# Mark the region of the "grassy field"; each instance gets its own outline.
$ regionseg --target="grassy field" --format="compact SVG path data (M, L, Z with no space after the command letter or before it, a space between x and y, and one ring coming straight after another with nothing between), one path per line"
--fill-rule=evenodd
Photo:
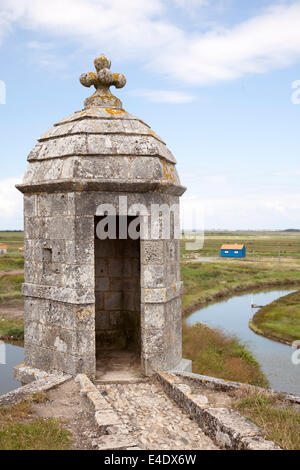
M247 250L247 257L269 257L278 259L279 245L282 256L300 260L300 232L270 232L246 231L248 232L205 232L204 247L197 252L204 256L219 256L219 251L222 244L235 243L245 243ZM24 236L23 232L0 232L0 245L4 244L9 246L9 254L15 256L19 256L18 249L24 245ZM188 254L191 252L185 252L183 239L182 254Z
M184 313L189 313L209 301L215 300L224 297L229 297L237 293L261 287L273 287L287 285L300 285L300 264L292 262L290 263L280 264L269 262L251 262L247 263L239 260L224 260L216 262L193 262L183 259L181 269L182 279L184 283L183 308Z
M24 232L0 232L0 245L4 245L8 246L8 251L6 255L0 255L0 273L4 271L20 270L24 268L24 256L19 252L19 248L24 247Z
M8 274L10 273L0 276L0 304L7 304L18 301L22 301L21 287L24 280L24 274Z
M193 372L203 375L221 378L227 380L236 381L258 386L265 387L269 385L261 370L259 365L252 355L235 337L226 335L222 332L208 327L200 323L192 327L188 327L184 323L183 328L183 357L193 360Z
M290 285L300 285L300 266L296 263L280 264L269 262L260 263L254 262L247 263L236 260L229 260L217 262L193 262L183 259L181 268L182 278L184 283L183 310L185 314L189 313L202 306L209 301L229 297L237 293L259 287ZM200 374L262 386L268 386L267 382L262 373L260 367L246 347L235 338L226 336L223 332L205 327L188 327L184 325L183 344L184 357L193 360L193 371Z
M295 285L300 284L300 259L298 262L298 251L300 247L300 233L288 232L273 232L221 233L206 233L204 248L199 252L185 252L184 239L181 246L182 254L181 272L184 284L183 309L185 314L194 310L209 301L258 287L270 286ZM194 371L203 374L264 386L266 382L256 361L243 345L235 338L228 337L221 332L210 329L184 327L183 346L185 356L193 360ZM18 253L18 248L23 245L23 233L7 232L0 232L0 243L9 245L8 255L0 257L0 304L21 301L21 285L23 281L23 275L14 273L23 267L23 257ZM254 252L246 261L236 260L219 260L211 262L202 262L196 257L200 255L210 256L217 255L221 243L245 243L253 248ZM0 334L8 336L15 328L16 338L20 338L23 326L19 323L15 325L7 321L2 321L2 327L0 321ZM272 259L278 249L278 243L281 244L283 254L290 257L285 259L279 264L277 259ZM1 271L12 271L4 273L1 278Z
M19 248L24 247L24 236L23 232L0 232L0 245L8 245L8 251L7 255L0 255L0 271L13 270L18 269L22 269L24 265L24 258L19 252Z
M8 320L0 317L0 339L15 340L23 340L24 338L24 321L23 319L13 320Z
M204 248L197 252L185 252L185 239L181 243L181 275L184 283L183 306L183 314L188 314L203 306L208 302L222 298L228 298L238 293L246 292L259 287L294 286L300 286L300 266L298 249L300 254L300 233L267 232L263 233L252 232L231 234L225 233L209 233L205 235ZM183 326L183 345L184 357L192 359L194 372L230 380L238 381L255 385L267 386L267 381L261 371L260 367L244 345L234 337L226 336L223 332L200 325L196 327ZM217 257L222 243L246 243L247 247L252 246L252 253L244 260L219 259L201 262L201 257ZM281 263L278 262L278 243L285 258L281 258Z
M300 233L269 232L221 233L206 233L204 248L198 252L185 252L184 239L181 246L182 256L181 272L184 284L183 307L185 315L210 301L259 287L291 285L300 285ZM183 324L183 351L185 357L193 360L193 372L266 387L268 383L261 370L259 365L249 351L235 338L200 324L190 328ZM0 410L0 449L64 449L70 447L70 437L56 421L33 420L31 416L30 405L25 402L17 406ZM240 412L265 430L267 439L273 440L286 449L300 449L299 412L285 406L274 399L260 394L248 393L234 405ZM0 244L7 244L9 248L8 255L0 257L0 305L21 301L21 284L23 280L22 274L15 272L23 269L23 257L18 253L18 248L23 245L23 233L0 233ZM218 256L221 243L246 243L248 254L246 260L217 260L210 262L201 262L197 257L202 256L213 257ZM19 320L0 319L0 335L22 337L23 322ZM279 243L281 248L281 263L278 262L278 247Z
M205 235L204 247L197 252L202 256L207 257L218 257L220 253L220 248L222 244L245 244L247 251L247 259L252 259L269 258L278 261L280 247L281 258L292 258L290 259L300 260L300 232L256 232L249 231L245 232L206 232ZM184 241L182 243L182 252L184 255L188 255L192 252L186 252Z
M250 323L250 325L254 332L281 341L291 344L293 341L300 340L300 291L297 291L274 301L274 302L260 309L254 316Z
M68 431L64 429L58 421L54 420L48 420L38 419L33 417L31 407L32 403L41 403L48 398L43 394L35 394L31 399L10 407L0 408L0 450L68 450L71 446L70 435Z
M246 391L244 397L238 400L234 407L238 411L265 431L265 439L273 441L283 449L288 450L300 450L300 411L294 407L285 405L287 404L277 396L268 396L264 394Z

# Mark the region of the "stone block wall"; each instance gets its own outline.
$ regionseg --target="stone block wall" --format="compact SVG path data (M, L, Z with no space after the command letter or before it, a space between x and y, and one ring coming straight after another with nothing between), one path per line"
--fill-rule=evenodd
M182 325L181 304L182 284L180 280L180 267L179 263L180 249L180 240L149 240L141 242L141 258L142 264L141 268L142 302L141 332L142 342L142 361L143 367L147 374L151 374L153 367L164 369L171 369L179 363L182 357Z
M175 367L181 361L181 299L182 285L180 281L180 241L174 238L174 219L171 228L171 239L164 239L159 227L157 239L137 240L95 240L95 217L100 204L110 203L114 205L119 214L119 192L78 191L31 194L24 196L25 210L25 282L23 288L25 299L25 365L46 370L56 369L73 374L83 372L93 377L95 373L96 343L99 351L104 347L133 347L140 352L143 369L149 375L154 367L166 369ZM140 203L150 210L152 204L166 204L170 206L178 202L178 197L160 193L127 193L129 205Z
M39 299L31 297L25 297L25 364L32 367L48 371L55 370L63 371L73 375L80 373L87 373L93 377L95 368L95 357L94 322L95 314L93 305L78 305L54 301L46 299Z
M55 193L51 194L36 194L24 197L25 229L25 281L22 289L25 297L25 362L29 366L48 370L56 369L73 374L84 372L92 376L95 372L95 350L94 269L94 219L90 217L75 217L74 193Z

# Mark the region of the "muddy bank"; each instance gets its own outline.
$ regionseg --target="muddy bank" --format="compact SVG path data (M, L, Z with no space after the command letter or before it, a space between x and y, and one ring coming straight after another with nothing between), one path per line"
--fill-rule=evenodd
M20 301L16 301L9 303L0 303L0 318L2 318L6 320L18 320L23 319L24 315L24 302L25 301L21 300Z
M292 347L293 343L293 342L285 340L281 338L277 337L267 334L263 333L260 329L256 327L256 326L251 319L249 323L249 328L255 333L258 335L268 339L272 341L281 343L286 345ZM300 349L300 345L299 344L298 349Z
M210 303L216 301L229 299L235 295L251 293L251 291L262 289L267 288L265 289L271 288L270 289L278 287L285 288L300 287L300 280L281 281L277 280L275 281L269 282L247 283L247 285L243 284L238 285L229 289L221 289L214 293L208 293L204 294L202 298L198 301L186 307L183 311L183 317L187 316Z

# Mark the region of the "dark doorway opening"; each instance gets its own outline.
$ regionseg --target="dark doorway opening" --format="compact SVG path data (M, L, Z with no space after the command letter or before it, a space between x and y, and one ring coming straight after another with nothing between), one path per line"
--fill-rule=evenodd
M111 372L117 372L118 368L121 370L140 369L141 331L141 314L140 307L141 303L140 294L141 289L140 274L140 239L134 240L130 238L120 239L120 230L122 231L121 237L124 237L124 220L127 228L135 217L129 217L122 220L120 217L115 217L116 239L99 239L97 233L98 222L104 221L104 217L95 217L95 314L97 378L103 377Z

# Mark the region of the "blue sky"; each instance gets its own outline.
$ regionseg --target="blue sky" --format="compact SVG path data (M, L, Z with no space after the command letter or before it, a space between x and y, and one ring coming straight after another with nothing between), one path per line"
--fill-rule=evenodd
M1 136L0 206L0 229L22 228L22 212L21 197L13 187L25 171L27 155L38 137L55 122L81 108L84 100L92 92L80 85L78 78L82 72L93 71L93 58L103 52L112 59L112 72L125 73L127 86L116 92L127 111L143 119L165 140L177 159L181 181L188 189L182 201L183 223L189 228L198 213L194 227L237 229L281 229L300 226L300 146L299 142L300 106L292 103L292 83L300 79L300 1L237 0L94 0L0 0L0 49L1 55L0 80L6 84L6 104L0 104Z

